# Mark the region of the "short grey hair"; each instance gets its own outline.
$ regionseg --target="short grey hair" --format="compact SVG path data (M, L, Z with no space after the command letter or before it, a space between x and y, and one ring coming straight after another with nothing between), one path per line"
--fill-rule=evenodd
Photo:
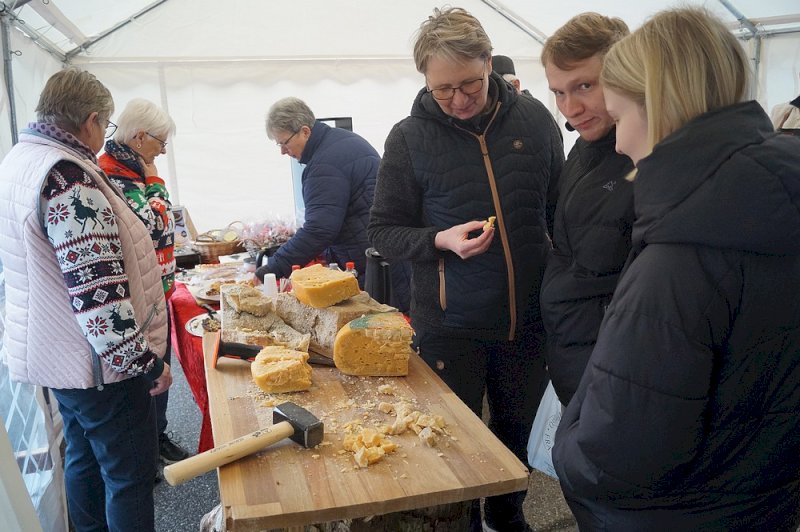
M426 73L429 59L435 55L459 63L479 58L487 61L492 55L492 43L481 24L475 17L462 8L450 7L442 9L435 8L432 16L422 23L416 35L414 46L414 59L417 70L422 74Z
M175 133L176 126L173 120L166 111L149 100L137 98L129 102L117 119L117 129L113 138L119 143L129 144L141 130L163 140Z
M275 132L282 131L296 133L304 126L313 128L315 121L315 117L313 113L306 103L295 97L288 97L277 101L270 108L267 114L266 121L266 129L267 135L270 140L275 140L272 134Z
M92 74L75 67L69 67L53 74L48 80L40 95L35 111L39 122L54 124L67 131L74 134L78 133L82 125L93 111L98 113L98 118L102 121L108 120L114 111L113 99L109 90Z

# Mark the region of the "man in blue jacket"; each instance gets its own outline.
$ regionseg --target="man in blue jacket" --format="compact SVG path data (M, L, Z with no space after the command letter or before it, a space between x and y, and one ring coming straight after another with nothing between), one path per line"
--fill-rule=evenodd
M258 268L256 274L262 281L265 274L274 273L278 278L290 276L292 265L304 265L321 255L327 263L337 263L343 271L347 261L354 261L362 285L365 271L365 251L370 246L366 231L380 158L377 152L365 139L350 131L331 127L316 120L310 108L300 98L288 97L274 103L268 112L266 126L268 138L277 142L282 152L305 165L302 176L302 193L305 206L305 221L303 227L270 258L267 264Z

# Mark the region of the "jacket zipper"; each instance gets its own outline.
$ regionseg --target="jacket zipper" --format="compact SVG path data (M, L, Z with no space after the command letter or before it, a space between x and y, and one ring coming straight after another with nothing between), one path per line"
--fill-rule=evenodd
M486 135L497 115L502 104L498 102L494 112L483 132L479 135L461 128L478 140L487 174L488 180L492 194L492 199L495 210L496 226L500 234L507 269L510 322L508 340L513 341L515 337L516 323L516 299L514 270L511 253L505 226L504 219L491 160L486 142ZM440 271L440 279L443 274L443 267Z

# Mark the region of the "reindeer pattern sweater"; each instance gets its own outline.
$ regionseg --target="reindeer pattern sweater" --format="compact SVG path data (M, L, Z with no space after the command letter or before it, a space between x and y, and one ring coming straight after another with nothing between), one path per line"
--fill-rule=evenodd
M42 189L42 223L46 233L55 250L72 303L72 308L86 338L95 352L115 370L132 375L147 373L158 377L163 367L140 332L147 324L137 322L129 296L128 280L123 267L122 249L113 213L109 202L91 178L81 168L69 161L61 161L52 168ZM90 151L74 137L69 136L70 144L93 157ZM97 290L106 285L114 290Z

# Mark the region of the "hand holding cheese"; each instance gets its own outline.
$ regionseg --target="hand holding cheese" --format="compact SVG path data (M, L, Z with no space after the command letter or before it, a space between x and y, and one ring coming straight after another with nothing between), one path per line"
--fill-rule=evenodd
M484 221L476 220L457 225L445 230L438 232L435 236L434 244L437 249L447 251L452 251L461 258L464 259L484 253L490 247L494 233L493 231L488 231L482 232ZM482 231L474 238L470 238L470 233Z
M325 268L321 265L317 264L308 267L293 271L290 277L292 284L292 289L299 301L315 308L324 308L340 302L359 294L360 290L356 278L350 273Z
M400 312L389 312L363 316L346 324L337 334L334 346L334 363L342 373L360 376L404 376L408 374L408 363L411 352L411 342L413 331Z

